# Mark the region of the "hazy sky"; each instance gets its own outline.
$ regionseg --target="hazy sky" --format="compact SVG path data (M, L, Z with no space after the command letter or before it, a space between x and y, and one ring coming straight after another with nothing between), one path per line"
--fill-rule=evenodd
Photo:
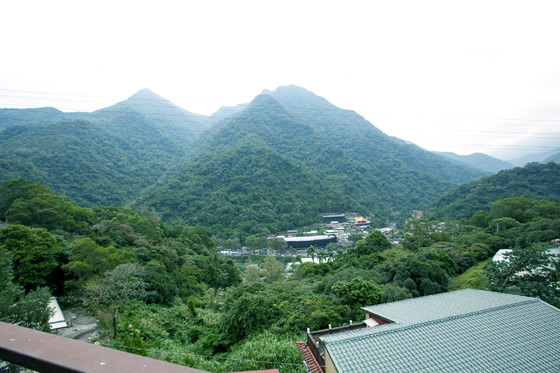
M192 112L210 115L221 106L248 102L264 89L275 89L278 85L296 84L314 92L340 107L355 110L387 134L412 141L428 149L466 154L476 151L489 153L502 144L509 150L540 151L535 145L514 143L531 134L545 142L543 150L560 145L560 1L448 1L264 1L66 1L4 1L0 9L0 107L29 107L52 106L65 111L94 110L125 99L141 88L148 88Z

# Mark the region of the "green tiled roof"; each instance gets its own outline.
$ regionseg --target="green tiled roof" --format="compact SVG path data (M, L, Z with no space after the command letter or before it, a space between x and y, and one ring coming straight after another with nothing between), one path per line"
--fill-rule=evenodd
M393 315L397 314L408 321L367 328L322 338L338 372L470 372L511 372L560 371L560 310L537 299L480 291L460 291L379 306L394 307L398 304L441 304L442 310L430 311L429 316L423 317L416 315L408 319L393 309ZM465 304L461 304L459 294L464 294ZM450 300L449 305L444 301L447 296ZM417 308L416 312L421 313L423 308ZM475 292L481 299L474 299ZM444 316L437 318L436 312Z
M449 317L514 303L531 299L527 297L508 294L499 294L482 290L468 289L411 299L362 308L363 310L380 316L394 322L403 323L417 323Z

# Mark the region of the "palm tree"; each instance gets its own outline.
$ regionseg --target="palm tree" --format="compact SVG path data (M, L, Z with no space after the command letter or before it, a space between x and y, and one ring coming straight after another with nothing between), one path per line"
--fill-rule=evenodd
M315 252L316 254L316 249L312 244L307 250L307 253L308 257L310 256L314 262Z

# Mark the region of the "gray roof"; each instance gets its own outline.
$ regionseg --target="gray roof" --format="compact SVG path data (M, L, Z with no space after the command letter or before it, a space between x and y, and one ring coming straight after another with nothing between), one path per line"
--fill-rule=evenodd
M483 310L494 307L526 301L533 298L508 294L499 294L481 290L467 289L457 291L427 296L361 308L366 312L377 315L394 322L403 323L418 323Z
M387 313L398 317L401 322L366 328L321 338L339 372L415 372L419 371L430 372L436 371L443 372L511 372L560 371L560 310L537 299L490 292L467 290L419 298L366 308L381 309ZM415 310L416 315L409 317L397 309L398 305L410 311ZM421 315L430 305L440 308L425 316Z

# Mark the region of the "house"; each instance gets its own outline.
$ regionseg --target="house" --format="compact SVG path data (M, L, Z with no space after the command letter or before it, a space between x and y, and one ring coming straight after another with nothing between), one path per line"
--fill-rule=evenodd
M366 322L348 326L308 333L307 342L299 342L298 347L303 354L308 372L433 372L461 372L465 371L490 372L518 371L523 372L560 371L560 310L538 299L521 296L470 289L422 297L362 308L366 316Z

